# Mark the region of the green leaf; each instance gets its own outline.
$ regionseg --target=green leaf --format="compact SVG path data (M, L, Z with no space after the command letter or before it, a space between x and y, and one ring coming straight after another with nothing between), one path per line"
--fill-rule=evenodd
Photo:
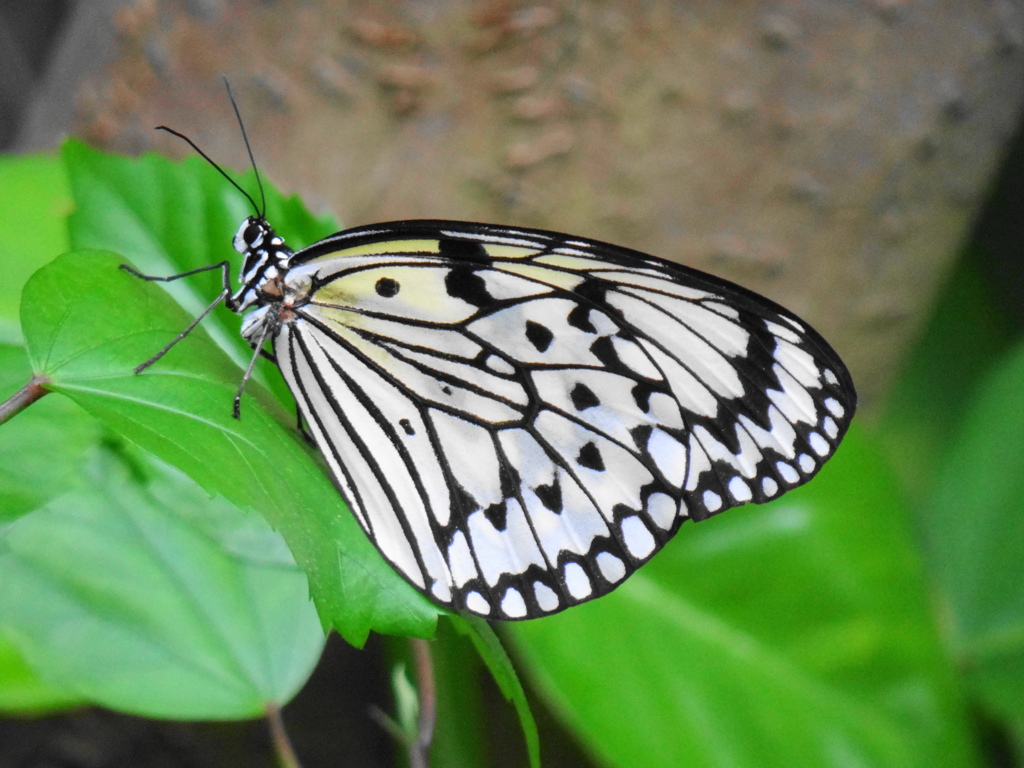
M464 766L490 765L498 762L489 754L487 738L495 719L493 709L487 706L488 702L482 681L488 672L469 639L456 632L451 621L439 621L434 639L430 643L431 658L434 666L437 692L437 719L431 751L431 765L437 768L460 768Z
M757 767L844 766L959 768L976 764L947 661L932 623L922 575L905 531L906 513L883 463L854 429L837 455L813 482L770 505L737 510L683 530L668 547L613 594L545 620L509 627L517 649L542 692L603 762L613 766Z
M504 695L515 707L525 737L530 768L540 768L539 739L536 723L526 698L525 692L512 664L499 639L492 628L484 620L467 614L463 615L450 614L449 618L456 631L470 639L482 659Z
M125 712L178 719L259 717L268 704L283 705L298 691L317 661L324 638L316 612L308 599L307 583L278 536L256 516L243 514L221 500L210 500L196 485L171 469L137 458L129 462L105 450L98 459L89 488L62 497L6 528L0 560L0 632L14 640L33 669L47 682L99 704Z
M39 714L82 704L82 698L57 686L45 682L27 663L14 642L3 636L3 630L0 626L0 712L19 714Z
M33 271L68 248L65 218L71 206L70 192L62 163L55 157L42 155L0 157L0 231L0 240L3 244L2 262L4 291L0 291L0 342L18 344L22 341L18 323L18 305L21 289Z
M969 251L959 261L940 296L928 325L909 356L906 367L886 401L879 435L920 517L926 522L930 512L926 509L917 509L916 501L930 496L936 474L975 391L995 360L1013 344L1012 322L997 310L980 268L978 254Z
M132 371L187 325L189 318L164 291L119 269L122 257L105 252L71 252L36 272L24 290L22 323L34 371L51 379L50 389L68 396L112 429L189 475L211 494L221 495L243 510L256 509L285 538L300 567L309 577L310 589L322 617L352 643L360 646L370 631L430 636L439 610L412 589L376 552L334 489L318 459L293 427L294 420L267 391L252 381L246 390L240 421L231 417L231 404L242 373L200 328L139 376Z
M1016 728L1018 743L1024 744L1024 515L1024 344L1017 344L982 384L944 461L927 511L922 516L928 561L948 603L953 639L972 689L990 711Z
M96 422L71 402L59 397L46 397L2 426L0 433L0 526L36 508L79 483L86 450L99 439L99 431ZM0 402L29 382L31 372L24 349L0 343Z

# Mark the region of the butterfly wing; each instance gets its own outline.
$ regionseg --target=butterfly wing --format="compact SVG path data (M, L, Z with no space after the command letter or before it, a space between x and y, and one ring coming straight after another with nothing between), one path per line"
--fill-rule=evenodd
M769 300L711 276L616 246L553 233L457 222L425 221L376 225L340 233L294 255L287 281L309 297L275 338L276 356L307 423L353 513L385 557L416 587L445 605L491 618L518 619L544 615L609 592L664 545L685 519L700 520L738 504L766 501L812 477L838 445L854 412L856 397L850 375L831 347L807 325Z

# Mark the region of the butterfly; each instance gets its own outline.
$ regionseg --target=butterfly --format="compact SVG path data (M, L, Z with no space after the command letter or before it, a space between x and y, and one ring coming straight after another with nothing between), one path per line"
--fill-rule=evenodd
M253 348L276 361L293 396L303 425L319 449L347 505L384 558L416 589L443 606L492 619L526 619L549 615L610 592L665 545L686 520L700 521L736 505L769 501L809 480L834 453L854 414L857 396L850 373L831 346L807 324L774 302L732 283L681 265L609 243L547 231L458 221L398 221L348 229L293 252L259 212L243 221L232 242L242 259L239 290L231 290L228 261L204 269L222 269L225 289L201 316L143 368L153 363L221 301L244 317L240 332Z

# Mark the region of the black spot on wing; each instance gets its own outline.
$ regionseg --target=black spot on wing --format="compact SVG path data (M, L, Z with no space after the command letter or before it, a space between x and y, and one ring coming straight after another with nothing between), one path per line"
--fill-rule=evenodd
M504 531L507 525L507 513L506 500L491 505L483 510L485 517L497 531Z
M557 475L549 485L539 485L533 488L534 493L545 507L555 513L561 513L563 506L562 493Z
M604 281L593 278L588 278L575 287L573 292L590 304L606 308L607 304L606 295L609 285Z
M582 383L577 383L570 392L570 398L575 408L580 411L600 405L600 401L591 389Z
M582 445L576 462L581 466L598 471L605 471L605 466L600 451L595 443L592 441Z
M488 306L495 301L487 290L485 281L472 267L458 265L451 269L445 279L445 287L449 296L462 300L476 307Z
M611 337L603 336L595 340L591 345L590 350L606 369L618 373L630 373L629 369L621 363L616 353Z
M442 238L439 242L439 254L456 262L468 262L474 265L483 266L490 266L493 261L480 242L465 240Z
M629 434L632 436L636 446L642 450L646 450L650 435L653 430L650 424L641 424L629 430ZM664 427L662 428L671 434L674 431Z
M407 435L411 436L415 435L415 430L412 425L409 419L402 418L399 422L399 424L403 429Z
M634 386L631 391L634 401L638 407L645 413L649 412L651 394L657 391L664 392L668 389L665 384L661 382L657 384L645 381L641 381Z
M394 279L386 277L382 277L376 282L375 287L377 294L385 298L390 298L396 295L400 289L400 284Z
M590 320L590 309L582 305L577 304L570 312L567 317L567 322L570 326L591 334L596 333L597 329Z
M545 352L549 347L554 337L550 329L543 325L532 320L527 320L526 325L525 334L527 338L539 352Z

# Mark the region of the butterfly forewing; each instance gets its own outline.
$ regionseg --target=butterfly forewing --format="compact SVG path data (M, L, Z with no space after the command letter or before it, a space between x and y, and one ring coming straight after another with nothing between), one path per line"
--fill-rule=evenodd
M276 357L311 432L356 517L385 557L413 584L440 603L491 618L516 619L544 615L609 592L665 544L687 517L699 520L741 503L766 501L810 478L838 445L854 412L855 392L847 369L820 336L780 306L725 281L615 246L553 233L456 222L427 221L384 224L343 232L292 255L285 278L296 299L274 338Z

